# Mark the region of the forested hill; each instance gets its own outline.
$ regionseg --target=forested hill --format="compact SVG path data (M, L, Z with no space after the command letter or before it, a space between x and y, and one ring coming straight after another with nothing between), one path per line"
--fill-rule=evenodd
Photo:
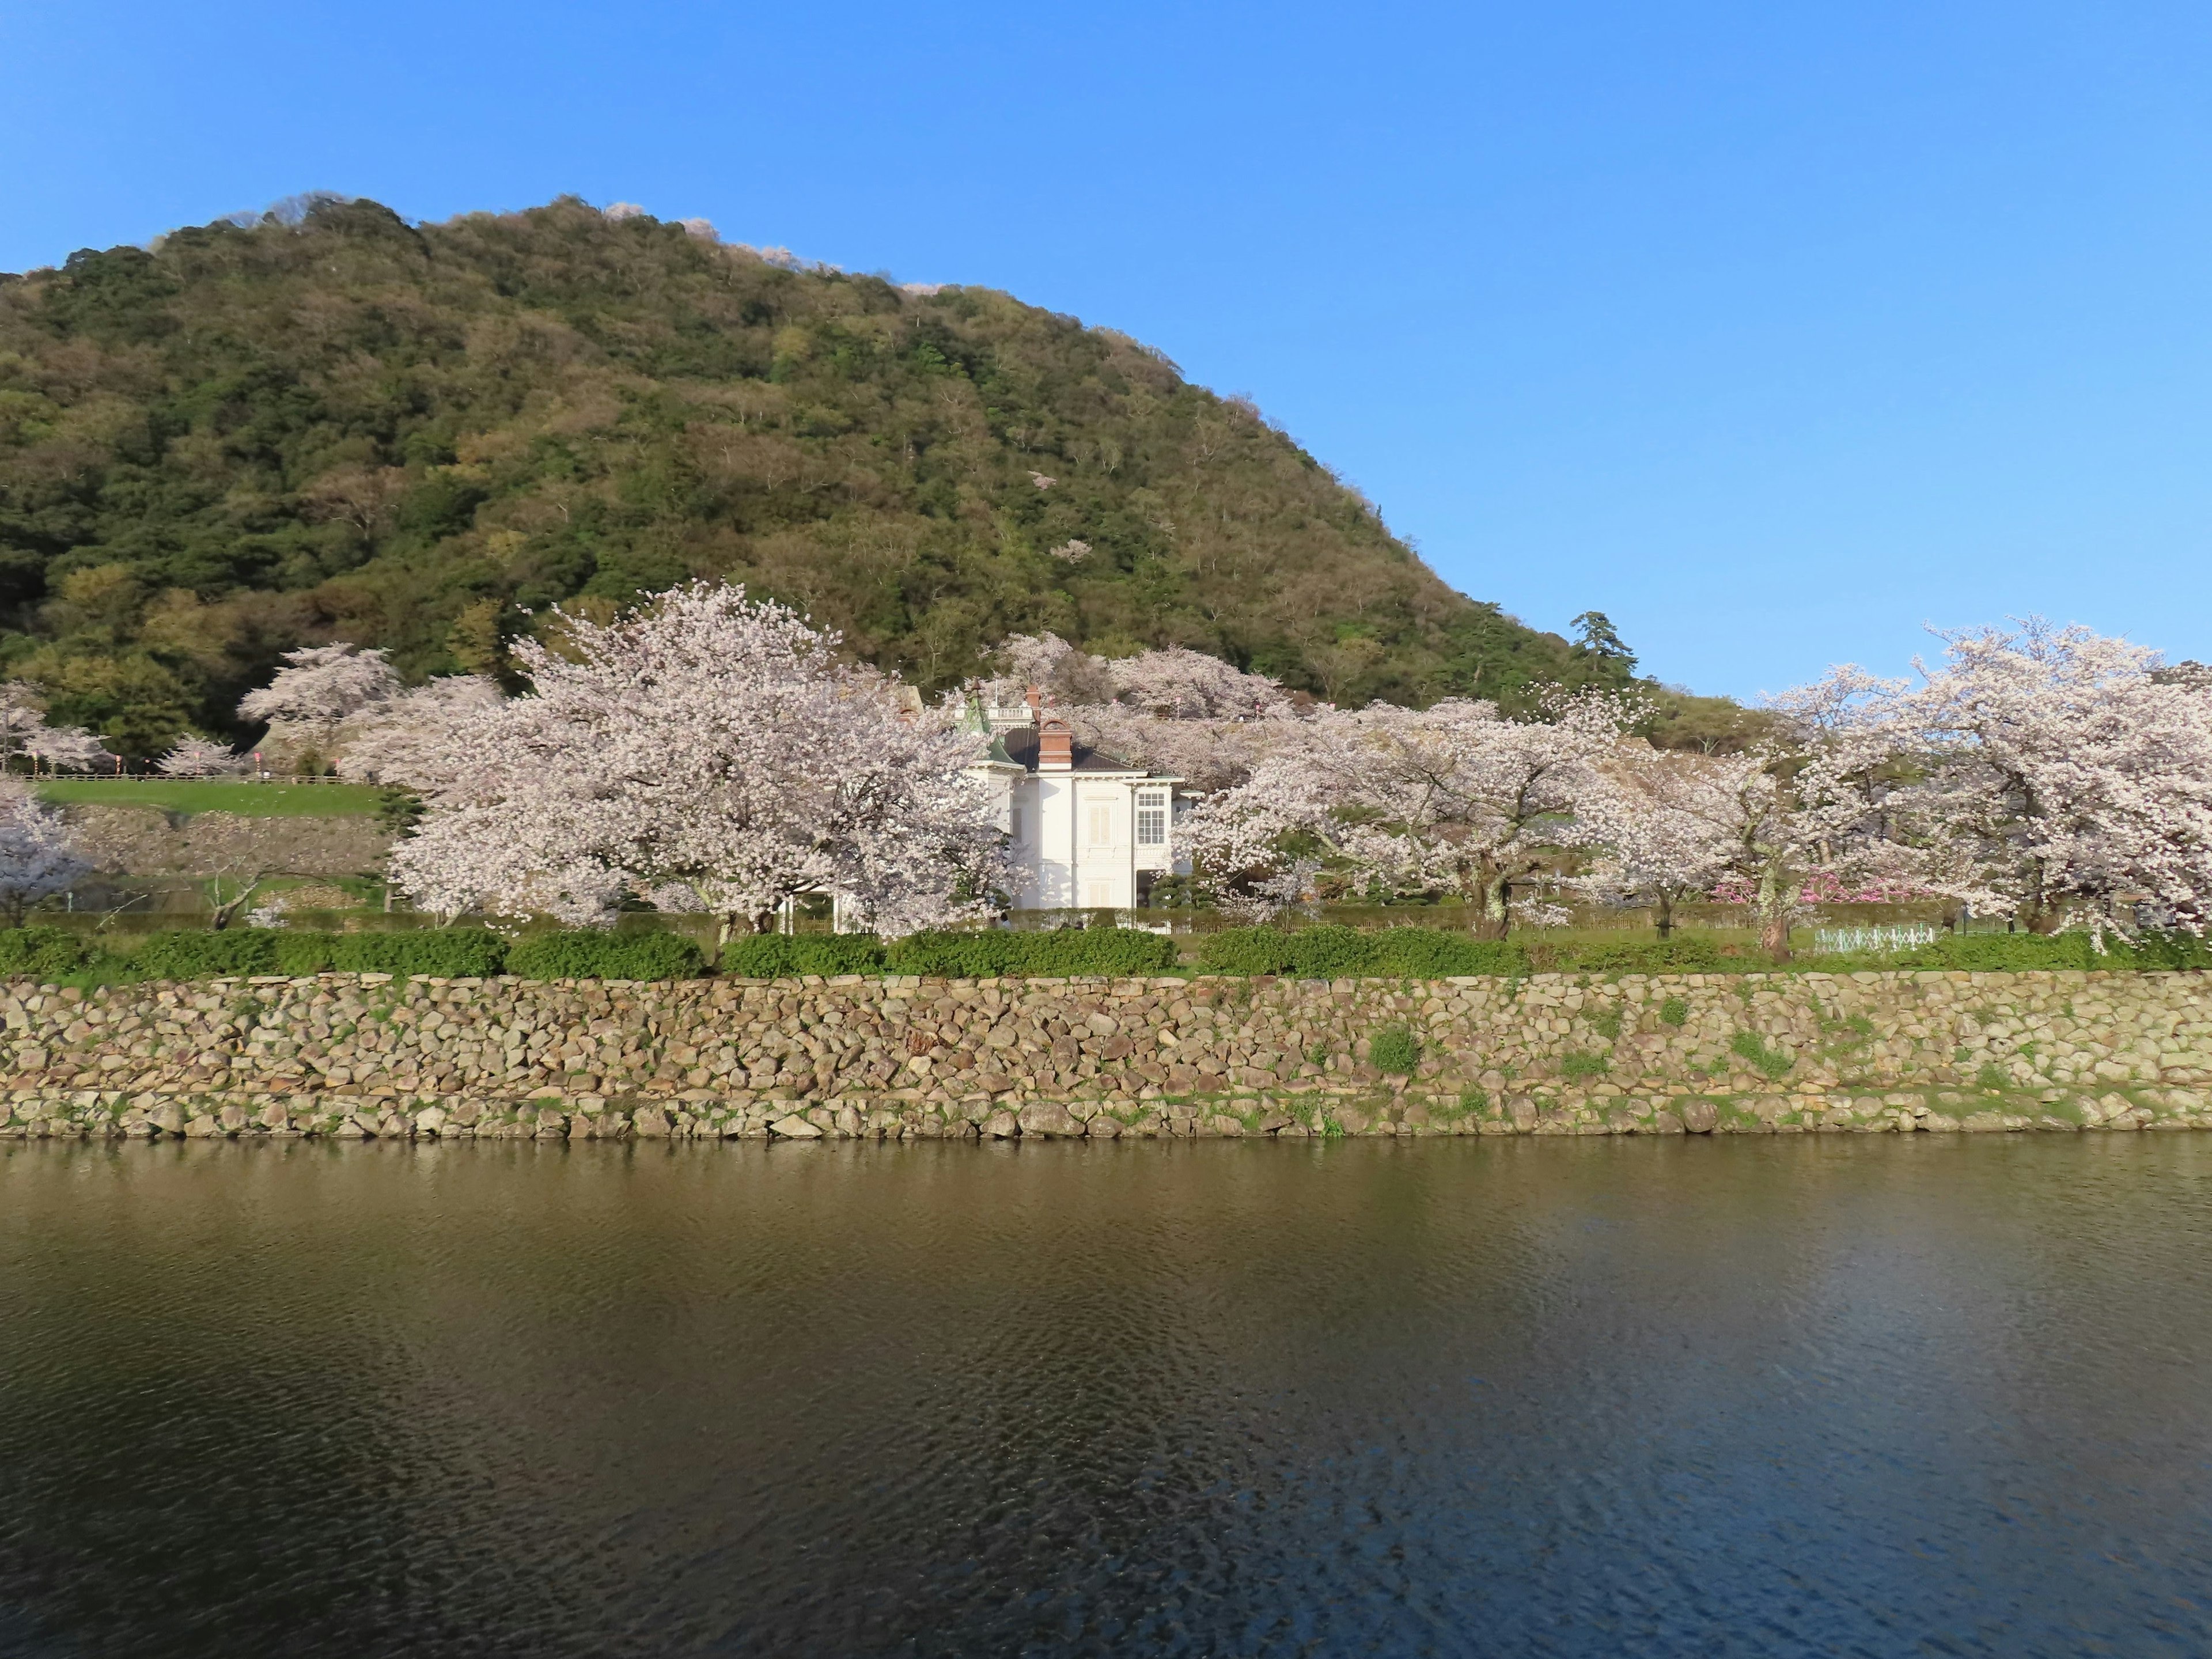
M1624 681L1633 663L1602 640L1577 647L1451 591L1385 529L1372 507L1248 405L1191 386L1155 350L984 289L915 289L720 245L708 231L562 201L531 211L412 227L376 203L324 198L298 213L176 231L154 247L78 252L61 269L0 279L0 672L46 687L58 720L92 726L134 754L158 750L188 721L214 732L284 647L338 637L389 647L410 677L489 665L534 609L580 594L607 606L696 574L738 579L842 629L858 653L935 687L975 673L982 647L1010 633L1052 629L1102 654L1181 641L1340 701L1480 693L1513 702L1539 681Z

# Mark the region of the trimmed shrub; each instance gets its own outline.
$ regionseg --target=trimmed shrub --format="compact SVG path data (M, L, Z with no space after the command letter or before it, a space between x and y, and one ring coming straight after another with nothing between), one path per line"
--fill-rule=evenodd
M1267 927L1223 930L1206 936L1199 945L1199 964L1206 971L1225 974L1273 975L1292 972L1295 960L1291 952L1291 935Z
M274 934L275 968L271 971L298 976L325 973L388 973L403 975L456 978L491 976L501 972L507 950L507 940L486 929L459 927L444 929L347 933L287 929Z
M1377 953L1377 938L1346 926L1327 924L1291 932L1285 937L1291 972L1302 978L1322 979L1368 973Z
M1287 932L1267 927L1227 930L1207 936L1200 945L1200 965L1207 971L1231 974L1292 975L1301 977L1379 976L1426 978L1487 974L1511 975L1528 972L1528 958L1516 944L1477 939L1435 929L1395 927L1374 934L1334 924Z
M895 940L885 948L885 969L895 974L956 977L989 977L1012 973L1013 934L994 931L974 933L924 933Z
M1537 941L1527 946L1527 954L1537 971L1655 974L1715 972L1749 965L1729 957L1709 939L1689 937L1658 940L1611 943Z
M35 927L0 930L0 976L29 975L44 980L56 979L87 969L105 954L77 936L57 928Z
M1016 933L1000 935L1012 943L1008 972L1042 976L1103 975L1127 977L1162 974L1174 970L1179 964L1179 950L1172 938L1132 928L1110 927L1042 933Z
M1041 933L998 931L922 933L894 941L884 951L884 967L891 973L955 977L1038 976L1125 976L1162 973L1176 967L1178 955L1173 939L1134 929L1092 928Z
M1928 968L1969 971L2172 969L2212 968L2212 943L2183 933L2147 933L2133 942L2108 937L2105 953L2098 953L2086 931L2052 935L1983 933L1940 938L1930 945L1896 954L1887 962L1900 968Z
M511 951L507 939L482 927L455 927L434 930L331 934L331 970L340 972L385 972L416 976L483 978L501 974Z
M289 971L279 963L279 941L287 936L276 930L252 927L210 931L161 933L143 936L131 954L135 965L150 978L178 981L275 974Z
M1397 927L1372 936L1376 949L1368 974L1425 978L1484 975L1508 976L1524 975L1531 969L1528 954L1516 942L1484 940L1434 929Z
M697 945L684 935L660 932L621 933L581 929L544 933L521 940L506 950L506 970L517 975L541 980L590 978L654 981L696 977L703 962Z
M884 949L872 935L757 935L732 939L721 950L719 971L738 977L769 978L814 975L824 976L881 972L884 964Z

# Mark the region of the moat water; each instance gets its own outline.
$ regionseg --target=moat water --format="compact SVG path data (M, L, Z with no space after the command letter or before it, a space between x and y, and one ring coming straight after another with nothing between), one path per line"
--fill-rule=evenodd
M1261 1655L2204 1655L2212 1644L2212 1135L1032 1146L22 1145L0 1146L0 1655L80 1656Z

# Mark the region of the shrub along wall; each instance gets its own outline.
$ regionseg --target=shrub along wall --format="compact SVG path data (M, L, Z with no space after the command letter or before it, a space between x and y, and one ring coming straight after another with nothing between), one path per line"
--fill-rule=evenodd
M484 927L357 933L246 928L152 933L125 941L34 927L0 931L0 975L23 975L80 987L154 979L182 981L273 974L297 975L333 971L478 978L506 972L532 979L674 980L697 976L705 966L697 944L682 934L578 930L539 933L513 943ZM1000 932L921 934L885 944L868 936L763 936L734 940L722 954L721 972L744 977L883 972L975 975L1163 973L1177 965L1174 940L1132 928L1030 933Z
M637 983L344 975L76 988L15 981L0 993L0 1133L691 1136L1574 1133L2212 1126L2212 981L2196 972L1464 976L1445 979L818 977Z

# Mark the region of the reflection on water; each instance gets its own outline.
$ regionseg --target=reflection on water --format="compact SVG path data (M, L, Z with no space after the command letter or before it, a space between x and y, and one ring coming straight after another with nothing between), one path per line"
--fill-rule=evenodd
M34 1655L1346 1654L2199 1654L2212 1649L2209 1140L2177 1136L1028 1146L16 1146L0 1152L0 1653Z

